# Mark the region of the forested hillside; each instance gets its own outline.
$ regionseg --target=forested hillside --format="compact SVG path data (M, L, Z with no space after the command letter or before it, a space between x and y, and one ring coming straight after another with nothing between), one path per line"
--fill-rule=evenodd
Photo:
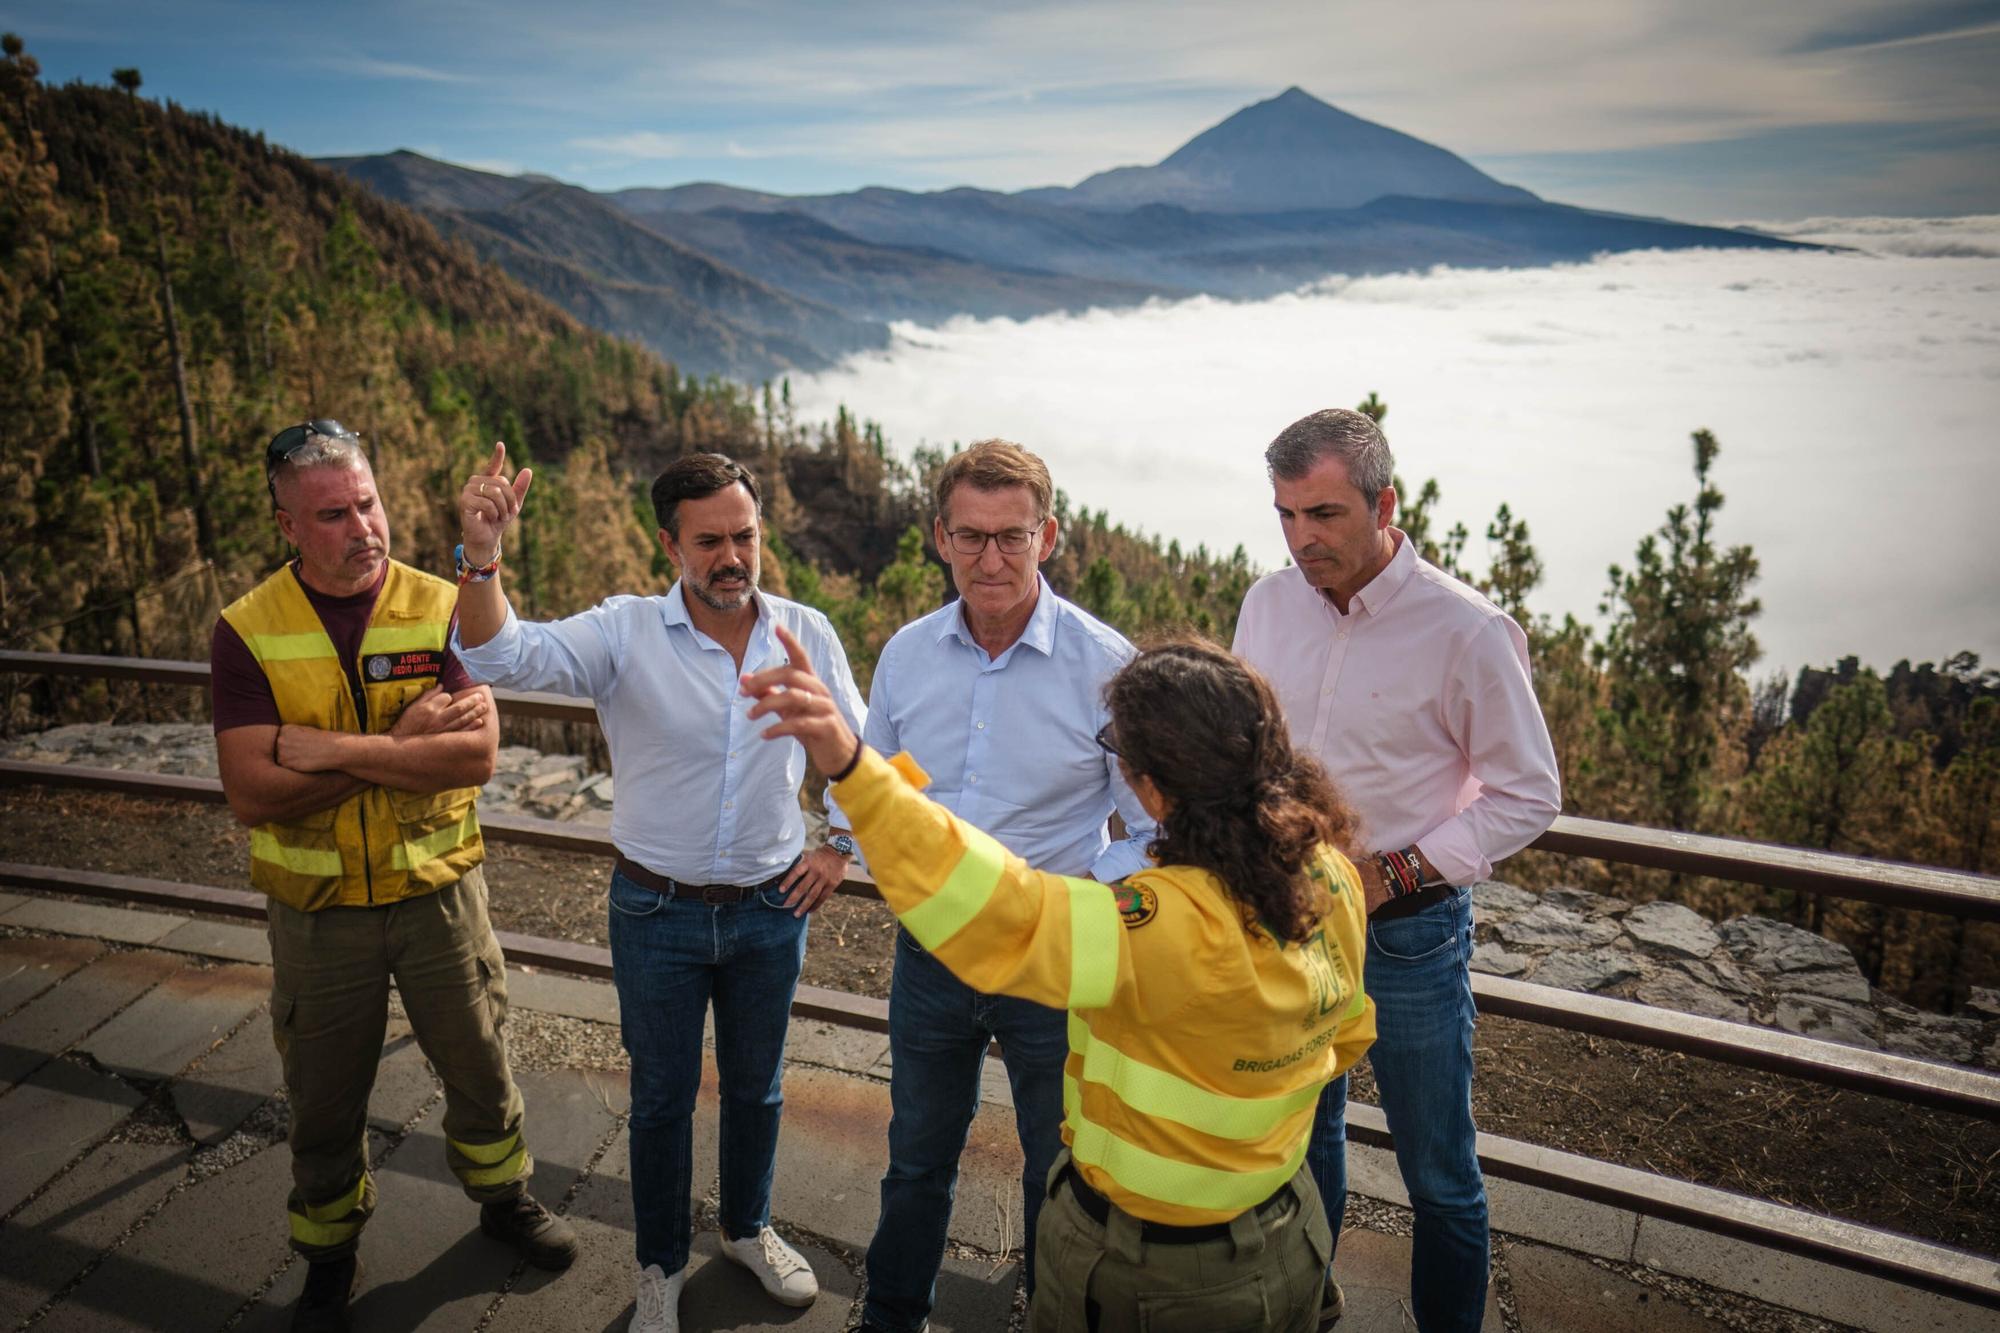
M233 127L140 97L137 71L121 71L120 87L44 87L33 59L11 38L0 64L0 592L0 641L10 646L200 658L215 609L274 567L282 555L265 492L260 448L278 426L329 415L364 433L394 525L397 555L434 571L450 565L450 494L497 437L539 476L510 587L526 612L555 615L589 604L611 590L661 584L644 485L666 461L690 449L721 449L757 467L768 487L775 589L792 585L839 616L863 662L906 615L942 600L941 574L903 535L928 515L918 472L889 458L878 431L843 412L835 422L798 422L779 391L691 378L641 348L587 328L366 187ZM1123 596L1155 617L1183 616L1226 632L1248 573L1245 563L1167 551L1098 520L1080 527L1050 576L1070 588L1101 558Z

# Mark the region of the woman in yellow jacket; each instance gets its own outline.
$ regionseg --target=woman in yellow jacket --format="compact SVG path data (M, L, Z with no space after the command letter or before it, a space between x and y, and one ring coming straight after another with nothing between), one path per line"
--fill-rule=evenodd
M1318 762L1295 751L1270 687L1230 654L1208 643L1176 642L1141 653L1106 688L1111 721L1099 736L1162 831L1151 850L1161 864L1113 886L1038 872L919 792L928 779L906 754L887 759L868 751L845 724L796 642L778 629L792 663L743 678L753 717L776 717L767 737L796 736L836 788L884 897L919 943L971 986L1069 1009L1071 1050L1066 1069L1064 1142L1038 1228L1036 1287L1029 1327L1037 1333L1311 1331L1319 1317L1332 1238L1304 1156L1319 1091L1364 1053L1374 1036L1373 1006L1362 991L1365 919L1361 886L1345 854L1354 821Z

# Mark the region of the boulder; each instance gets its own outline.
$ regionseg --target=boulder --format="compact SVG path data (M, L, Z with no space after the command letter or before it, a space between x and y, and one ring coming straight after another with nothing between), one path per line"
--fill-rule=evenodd
M1624 931L1641 945L1657 953L1696 959L1705 959L1720 947L1721 939L1706 919L1685 906L1667 902L1653 902L1634 908L1624 916Z
M1597 991L1642 974L1639 958L1625 949L1599 948L1590 950L1557 952L1544 959L1528 978L1539 984L1574 991Z
M1738 997L1752 997L1760 992L1751 978L1724 953L1716 953L1703 960L1683 959L1676 961L1674 966L1699 986Z
M1475 947L1470 960L1471 970L1506 977L1516 977L1522 975L1534 960L1530 955L1509 952L1497 942L1487 941Z
M1755 917L1738 917L1722 924L1717 932L1727 952L1748 969L1766 976L1776 989L1840 1001L1868 1002L1871 992L1852 955L1838 943L1791 925Z
M2000 990L1972 986L1961 1012L1970 1017L1986 1021L2000 1020Z
M1642 982L1634 991L1634 998L1645 1004L1684 1013L1739 1022L1749 1022L1748 1004L1744 1000L1702 983L1681 970L1665 970Z
M1473 910L1475 921L1488 922L1514 918L1530 910L1540 901L1535 895L1504 881L1488 880L1472 885Z
M1593 893L1573 887L1558 887L1547 891L1541 896L1544 903L1588 916L1617 916L1629 910L1631 904L1623 900Z
M1544 901L1517 919L1499 923L1495 930L1502 941L1511 946L1524 947L1577 949L1606 945L1617 939L1621 932L1617 922L1597 920L1588 921L1579 914Z
M1984 1025L1976 1019L1932 1014L1889 998L1881 1006L1885 1018L1884 1049L1917 1058L1961 1064L1971 1064Z
M1877 1016L1872 1009L1832 999L1794 995L1778 997L1772 1025L1796 1034L1866 1049L1879 1049L1880 1044L1875 1035Z

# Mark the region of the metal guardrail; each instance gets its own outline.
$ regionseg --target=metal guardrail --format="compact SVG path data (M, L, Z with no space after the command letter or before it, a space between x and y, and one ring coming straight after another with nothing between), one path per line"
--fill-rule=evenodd
M1541 851L1601 860L1988 921L2000 921L2000 878L1943 868L1893 862L1561 815L1531 846ZM209 670L207 663L11 651L0 651L0 673L59 675L206 687ZM589 702L551 693L495 690L495 696L509 714L568 722L597 723L597 713Z

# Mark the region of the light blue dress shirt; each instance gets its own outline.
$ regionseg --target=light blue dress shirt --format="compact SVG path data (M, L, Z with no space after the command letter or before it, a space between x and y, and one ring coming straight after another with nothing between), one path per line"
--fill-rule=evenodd
M1155 825L1095 737L1108 719L1102 688L1136 652L1125 637L1059 596L1043 580L1033 614L1020 640L994 659L976 645L957 601L904 627L887 643L874 670L864 739L884 755L908 750L932 778L926 794L984 831L1039 870L1113 881L1151 864L1144 850L1156 835ZM1130 836L1114 844L1106 820L1116 808ZM836 826L848 825L829 794L829 819Z
M772 720L746 718L753 701L740 694L737 666L727 650L692 624L679 582L662 597L615 596L577 615L549 623L521 622L510 609L498 634L478 648L464 648L453 631L453 649L473 679L514 688L555 692L593 700L611 752L615 776L611 839L624 854L653 872L692 884L756 885L783 870L802 850L805 826L797 797L806 768L805 752L796 740L766 741L761 734ZM781 623L798 639L851 727L864 728L866 712L838 637L822 612L759 592L759 616L745 652L743 671L760 670L786 661L771 625Z

